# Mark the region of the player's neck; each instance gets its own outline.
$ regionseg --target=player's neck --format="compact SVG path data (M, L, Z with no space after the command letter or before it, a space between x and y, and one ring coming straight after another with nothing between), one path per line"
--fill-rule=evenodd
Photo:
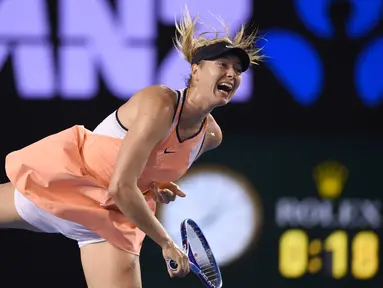
M189 88L186 92L186 97L181 117L182 117L182 126L187 127L193 127L197 125L200 125L207 116L214 108L208 105L207 101L203 101L202 99L207 99L202 96L197 89Z

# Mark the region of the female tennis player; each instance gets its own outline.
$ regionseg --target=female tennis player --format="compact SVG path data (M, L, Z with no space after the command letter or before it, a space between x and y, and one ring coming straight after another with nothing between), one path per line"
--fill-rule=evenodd
M139 254L143 240L146 234L161 247L165 260L173 259L178 265L177 271L168 270L170 276L184 277L189 271L188 257L178 248L155 216L156 202L168 203L178 196L185 196L173 182L180 178L201 154L218 146L222 140L221 130L210 113L215 107L227 104L234 95L241 83L241 73L260 60L259 50L253 47L255 33L245 37L243 26L232 41L227 34L220 38L217 33L213 39L208 39L205 33L195 37L195 28L198 18L192 19L187 9L184 17L176 26L178 34L175 40L176 46L191 66L191 75L186 89L176 90L160 85L148 87L136 93L129 100L101 122L93 132L77 125L52 135L7 155L5 167L10 182L0 186L0 223L2 228L15 228L50 233L60 233L78 242L81 252L81 259L88 287L141 287Z

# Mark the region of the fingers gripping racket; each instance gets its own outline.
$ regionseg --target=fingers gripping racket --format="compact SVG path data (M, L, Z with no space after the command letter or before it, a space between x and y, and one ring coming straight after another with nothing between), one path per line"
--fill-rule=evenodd
M191 271L201 280L205 287L212 288L222 288L222 279L220 270L209 245L204 235L198 225L192 219L185 219L181 224L181 232L182 244L186 254L188 255L190 267ZM168 265L170 269L175 270L177 269L177 264L173 260L169 260Z

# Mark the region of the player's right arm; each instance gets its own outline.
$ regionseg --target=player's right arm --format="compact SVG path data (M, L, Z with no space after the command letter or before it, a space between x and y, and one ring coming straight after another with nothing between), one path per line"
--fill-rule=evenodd
M181 264L184 270L180 274L187 273L189 268L187 257L181 251L177 254L174 243L164 228L147 205L143 195L137 185L138 180L154 147L165 138L171 126L175 108L175 99L174 92L168 88L163 86L152 86L138 92L135 96L135 101L139 101L137 104L138 110L132 122L120 148L116 162L114 171L112 175L109 187L109 191L117 206L128 219L164 249L168 249L173 250L171 254L175 261Z

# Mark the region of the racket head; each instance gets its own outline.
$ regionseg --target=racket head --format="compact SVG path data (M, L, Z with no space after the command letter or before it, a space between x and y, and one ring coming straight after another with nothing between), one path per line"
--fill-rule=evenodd
M191 265L191 269L200 279L204 283L206 287L217 288L222 287L222 278L220 270L213 253L208 242L199 226L191 219L187 218L181 224L181 235L183 248L185 252L188 256L190 261L193 265ZM193 269L193 268L194 264L198 269Z

